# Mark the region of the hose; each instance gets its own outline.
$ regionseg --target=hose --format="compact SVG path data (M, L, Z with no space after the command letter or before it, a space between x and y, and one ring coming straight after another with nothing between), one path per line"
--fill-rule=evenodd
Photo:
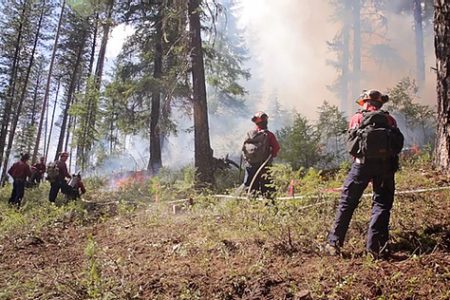
M263 163L258 169L256 173L254 175L250 184L249 189L248 187L247 198L251 197L250 196L250 194L254 183L259 174L264 167L265 167L272 157L272 154L269 154L269 155L265 161Z

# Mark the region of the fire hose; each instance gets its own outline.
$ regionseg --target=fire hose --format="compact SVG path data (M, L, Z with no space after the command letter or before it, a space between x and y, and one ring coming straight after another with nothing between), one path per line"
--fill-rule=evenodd
M269 154L269 155L265 161L263 163L258 169L256 173L254 175L250 184L248 188L247 197L248 198L249 198L252 190L253 185L256 179L261 171L267 164L272 158L272 154Z

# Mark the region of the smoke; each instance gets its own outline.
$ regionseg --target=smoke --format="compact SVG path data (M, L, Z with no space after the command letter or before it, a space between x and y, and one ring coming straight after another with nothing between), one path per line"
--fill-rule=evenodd
M338 77L337 70L326 62L335 59L336 54L329 49L327 42L331 41L343 26L332 15L336 13L328 0L315 1L303 0L236 0L232 11L238 18L249 53L246 67L250 68L253 78L244 84L249 93L245 98L248 111L238 113L209 114L209 119L211 142L215 157L223 157L228 154L235 161L239 161L240 149L246 132L254 126L250 119L252 113L262 110L269 114L269 127L273 132L288 124L293 111L297 111L311 119L317 119L317 109L326 100L333 105L339 105L340 101L328 88ZM398 81L407 76L415 78L416 70L414 24L412 14L398 14L393 10L384 15L387 20L387 27L379 32L371 35L363 32L362 41L362 69L361 88L385 90L394 86ZM174 109L174 119L177 123L179 133L165 138L163 142L162 155L163 165L172 168L194 163L193 120ZM128 138L124 156L113 158L105 164L115 169L139 170L146 168L148 160L148 138L143 135ZM421 93L422 104L435 105L435 76L431 69L435 64L432 28L425 28L426 83ZM108 49L115 50L119 49L124 38L132 33L132 29L125 26L115 30ZM363 30L375 26L364 21L361 25ZM375 52L373 46L387 44L387 48L378 48L379 52ZM108 57L111 61L117 53L110 50ZM277 103L281 105L284 112L276 108Z
M310 119L317 118L317 108L326 100L333 105L339 105L339 100L326 87L335 81L338 75L335 69L325 62L335 59L335 54L328 49L327 41L331 41L342 27L341 23L333 20L334 11L329 1L287 0L239 0L233 11L239 16L240 25L244 30L250 54L253 80L249 83L250 99L255 105L263 108L269 105L275 92L281 104L285 107L292 107ZM387 31L373 34L362 33L362 68L361 89L369 89L373 88L385 91L407 76L415 79L415 49L414 24L412 14L397 14L393 12L384 15L387 19ZM423 103L433 105L435 101L435 75L429 68L435 66L432 29L428 28L425 32L426 84L421 94ZM389 45L391 51L377 60L373 57L372 46L383 42ZM361 25L362 29L376 25L363 21Z

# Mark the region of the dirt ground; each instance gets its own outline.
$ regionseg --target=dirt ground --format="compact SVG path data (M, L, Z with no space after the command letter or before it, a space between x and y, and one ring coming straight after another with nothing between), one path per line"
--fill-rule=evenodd
M297 237L288 243L278 243L268 238L259 239L254 237L213 241L202 235L196 219L185 215L180 215L167 224L152 223L145 211L115 216L81 224L71 218L60 220L37 232L32 231L10 234L0 242L0 299L450 299L450 244L437 246L430 253L415 255L399 247L389 260L373 260L362 252L344 253L343 257L325 257L317 246L301 244ZM449 243L449 220L439 220L440 228L436 234Z

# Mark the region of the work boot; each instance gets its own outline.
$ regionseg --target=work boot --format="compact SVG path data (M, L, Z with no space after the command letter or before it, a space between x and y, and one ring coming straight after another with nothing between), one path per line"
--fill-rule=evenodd
M379 251L377 251L367 250L367 255L371 257L375 260L386 260L390 258L391 256L391 252L389 248L390 247L385 246Z
M324 253L329 256L339 256L340 254L340 247L335 244L328 243L324 246L323 251Z

